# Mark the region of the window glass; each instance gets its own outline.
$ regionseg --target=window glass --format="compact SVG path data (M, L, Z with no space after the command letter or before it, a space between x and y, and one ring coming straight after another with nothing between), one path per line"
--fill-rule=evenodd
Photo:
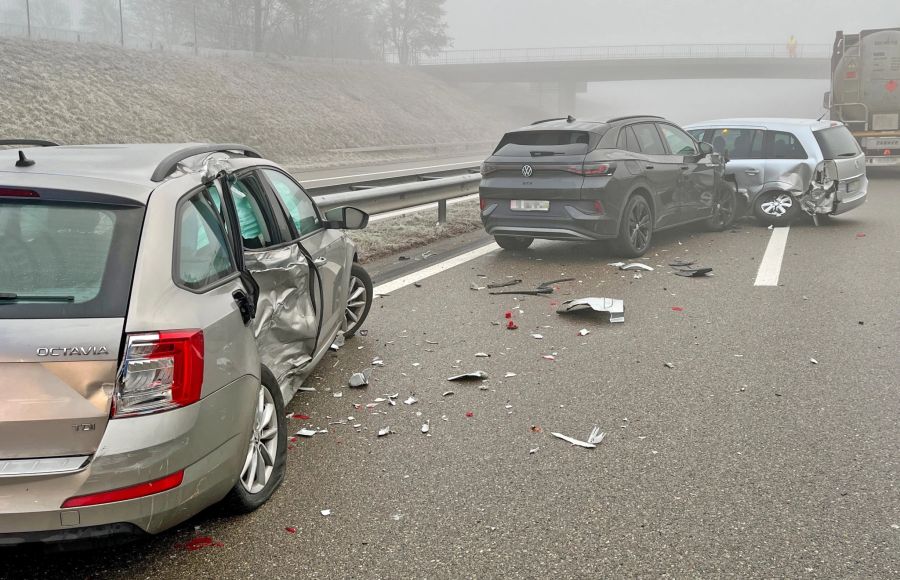
M231 182L230 187L239 223L244 249L258 249L271 246L273 241L263 208L266 201L258 180L254 175L250 174Z
M704 138L705 129L694 129L687 132L697 140L697 141L702 142Z
M583 155L588 153L590 144L590 134L584 131L564 130L531 130L525 131L512 132L505 135L495 150L494 155L515 157L530 156L533 151L537 150L560 155ZM598 128L595 132L596 138L601 138L609 128Z
M617 140L617 149L623 150L627 150L627 128L622 128L619 133Z
M626 146L628 151L640 153L641 149L636 136L633 129L629 126L626 130Z
M656 128L653 124L640 124L632 126L642 153L650 155L664 155L667 153L662 141Z
M658 124L660 130L669 147L669 151L674 155L683 156L692 156L697 154L696 144L692 138L685 132L673 126L664 124Z
M0 319L15 318L79 318L124 316L131 282L143 209L73 203L63 204L13 200L0 201L0 293L18 296L18 300L8 300L0 303ZM73 192L70 197L77 198L78 194Z
M824 159L828 160L832 160L840 158L850 158L855 157L862 153L858 143L846 126L839 126L815 132L813 133L822 151Z
M178 239L176 272L181 283L188 288L195 290L202 289L233 274L236 269L228 244L225 231L217 210L206 196L196 195L180 207L176 221L178 228Z
M752 159L763 159L763 151L764 132L762 130L746 129L720 128L712 132L712 144L715 152L721 154L727 153L729 158L737 160Z
M281 172L269 169L263 169L262 171L270 182L287 209L294 224L300 236L302 237L318 231L322 226L315 204L296 182Z
M785 132L770 132L772 145L771 150L772 159L807 159L807 155L803 147L795 135Z

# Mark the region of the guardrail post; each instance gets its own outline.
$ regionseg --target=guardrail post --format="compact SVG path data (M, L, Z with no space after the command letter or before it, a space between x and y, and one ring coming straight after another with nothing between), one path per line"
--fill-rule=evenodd
M442 200L438 202L438 223L443 224L447 223L447 200Z

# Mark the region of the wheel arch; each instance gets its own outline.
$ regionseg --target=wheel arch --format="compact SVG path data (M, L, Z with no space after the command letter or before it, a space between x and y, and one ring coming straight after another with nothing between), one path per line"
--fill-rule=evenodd
M653 220L654 230L656 226L657 211L654 200L649 188L644 184L638 184L625 197L619 213L619 224L624 219L625 215L624 215L629 201L636 195L644 197L650 207Z

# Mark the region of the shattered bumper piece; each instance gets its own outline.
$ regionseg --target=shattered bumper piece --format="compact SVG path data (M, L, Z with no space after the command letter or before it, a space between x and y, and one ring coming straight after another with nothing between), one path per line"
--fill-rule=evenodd
M619 299L599 298L585 298L583 299L573 300L562 303L557 310L557 314L567 314L580 311L588 310L592 310L596 312L608 312L610 315L610 323L624 323L624 301Z
M475 371L477 372L468 373L447 378L448 381L463 381L488 380L488 374L482 371Z

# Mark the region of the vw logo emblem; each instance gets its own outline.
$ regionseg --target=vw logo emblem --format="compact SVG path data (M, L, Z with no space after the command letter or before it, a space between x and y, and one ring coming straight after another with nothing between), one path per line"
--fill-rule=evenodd
M532 177L532 176L534 172L533 166L525 164L522 169L522 173L523 177L528 178Z

